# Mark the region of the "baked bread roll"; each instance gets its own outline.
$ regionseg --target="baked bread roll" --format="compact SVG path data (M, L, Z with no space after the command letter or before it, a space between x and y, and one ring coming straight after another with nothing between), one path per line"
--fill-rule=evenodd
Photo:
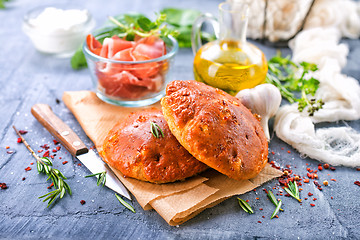
M172 182L190 177L205 170L207 166L197 160L184 148L180 144L172 134L162 114L161 110L155 109L150 109L133 113L125 119L117 123L108 134L104 142L100 153L105 161L111 166L119 170L124 176L155 183L163 183ZM151 131L151 122L156 123L163 132L163 137L159 129L159 138L155 137Z
M178 140L195 158L231 178L238 180L249 179L255 177L263 168L267 162L268 150L268 144L263 130L258 119L245 106L241 104L240 100L220 90L196 81L173 81L167 85L166 91L166 95L161 101L162 109L164 117L168 124L171 131Z

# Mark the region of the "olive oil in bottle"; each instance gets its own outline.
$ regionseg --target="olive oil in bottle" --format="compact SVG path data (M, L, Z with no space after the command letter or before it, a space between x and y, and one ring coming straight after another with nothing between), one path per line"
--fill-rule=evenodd
M267 74L267 62L263 53L256 47L250 43L242 44L241 42L229 40L221 40L208 43L200 48L194 59L194 70L195 80L199 81L217 88L224 90L230 94L234 95L239 91L246 88L252 88L264 82Z
M218 19L210 14L206 14L198 18L194 23L192 35L192 48L195 55L193 68L195 79L196 80L223 90L233 95L242 89L255 87L265 81L268 68L266 59L262 51L254 45L246 41L246 35L249 7L246 0L234 0L219 4L219 17ZM208 43L202 46L200 37L201 35L201 26L206 21L210 22L219 40Z

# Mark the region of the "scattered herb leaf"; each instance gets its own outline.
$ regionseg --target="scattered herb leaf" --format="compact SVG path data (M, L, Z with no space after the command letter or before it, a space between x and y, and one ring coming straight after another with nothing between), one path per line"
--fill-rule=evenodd
M237 198L240 206L244 211L250 214L253 214L254 212L250 206L247 202L239 198Z
M151 126L151 132L156 138L160 138L160 134L163 138L164 136L164 134L161 128L155 123L154 122L150 122Z
M278 212L281 208L282 202L280 199L276 207L276 208L271 217L271 219L275 217Z
M102 183L102 186L104 186L106 182L106 171L98 173L97 173L85 176L85 178L96 176L97 178L97 186L100 186Z
M136 213L135 209L128 203L115 193L115 195L119 202L128 209L134 213Z
M289 195L296 199L300 202L302 202L301 198L300 200L299 191L297 185L297 183L295 182L290 181L288 184L288 189L286 186L284 189Z
M301 113L306 108L309 116L313 116L315 112L323 107L324 103L321 99L317 99L313 97L309 99L308 95L314 96L318 88L320 83L317 79L313 78L307 79L306 76L309 72L313 72L318 70L317 65L312 63L304 62L297 64L290 60L290 56L284 57L281 56L281 52L276 55L268 61L268 68L269 70L266 79L267 82L272 84L276 86L280 91L283 97L287 99L291 103L298 102L298 109ZM300 98L296 97L295 92L300 92ZM297 76L300 71L301 73L300 77Z
M271 190L269 190L267 194L268 197L273 204L277 207L279 203L277 199L275 197ZM279 208L280 211L283 211L283 209Z

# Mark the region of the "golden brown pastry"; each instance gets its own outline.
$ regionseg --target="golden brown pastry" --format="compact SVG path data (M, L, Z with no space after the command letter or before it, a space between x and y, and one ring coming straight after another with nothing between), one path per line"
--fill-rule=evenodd
M172 182L190 177L205 170L207 166L197 160L184 148L180 144L172 134L162 114L161 110L155 109L146 110L130 114L127 118L117 123L111 131L107 135L100 153L106 162L111 166L122 172L125 176L155 183L163 183ZM155 137L151 131L151 122L156 123L163 132L164 137L159 130L159 138Z
M195 158L222 173L236 180L249 179L254 177L260 172L267 162L268 150L268 144L263 130L258 119L246 107L241 104L240 100L220 90L195 81L173 81L167 85L166 95L161 101L162 108L164 116L173 134L178 140Z

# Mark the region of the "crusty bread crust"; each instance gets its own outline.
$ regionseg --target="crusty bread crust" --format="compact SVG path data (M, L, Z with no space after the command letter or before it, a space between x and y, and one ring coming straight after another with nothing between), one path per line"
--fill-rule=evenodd
M116 124L112 130L107 135L100 153L104 160L111 166L122 172L124 176L155 183L163 183L172 182L190 177L205 170L207 166L197 160L184 148L180 144L172 134L160 110L156 109L148 109L148 110L132 113L124 120ZM164 133L164 137L156 138L151 132L151 126L150 122L156 123Z
M255 177L263 168L267 162L268 150L268 144L263 130L258 119L236 98L220 90L195 81L174 81L168 84L166 91L166 95L161 101L162 109L164 117L168 124L171 131L178 140L195 158L231 178L238 180L249 179Z

